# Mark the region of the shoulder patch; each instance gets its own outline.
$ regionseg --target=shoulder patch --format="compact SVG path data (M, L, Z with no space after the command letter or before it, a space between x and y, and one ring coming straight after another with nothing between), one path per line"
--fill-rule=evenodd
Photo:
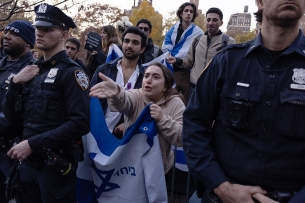
M80 87L84 90L88 89L89 85L89 80L88 76L84 73L84 71L79 70L75 70L74 72L76 80Z

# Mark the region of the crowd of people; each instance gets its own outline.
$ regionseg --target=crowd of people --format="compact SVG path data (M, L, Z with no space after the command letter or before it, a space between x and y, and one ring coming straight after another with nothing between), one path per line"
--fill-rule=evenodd
M173 25L166 34L162 47L156 46L150 36L153 28L149 20L140 18L136 25L127 28L120 39L115 27L109 24L102 27L100 44L97 50L88 50L86 60L76 57L81 48L79 39L70 37L69 30L76 28L74 21L59 8L45 3L35 6L36 19L33 23L21 20L15 20L7 25L1 40L0 69L0 165L0 202L5 203L14 198L17 203L76 203L77 171L78 163L82 161L83 153L82 137L90 132L90 97L97 97L103 110L106 124L110 132L118 139L123 139L127 129L134 124L144 108L149 105L151 118L155 120L166 183L171 179L173 169L182 176L187 174L175 166L175 153L171 146L183 147L187 165L192 177L190 181L198 197L197 202L206 203L298 203L305 202L305 162L302 156L305 151L305 135L302 123L305 112L305 55L304 34L299 28L299 21L305 11L305 0L255 0L258 10L255 14L257 22L262 25L255 40L237 45L234 39L221 31L223 16L221 9L213 7L206 11L206 33L194 24L197 15L197 7L192 3L186 2L177 9L178 22ZM106 62L108 53L114 44L122 51L122 57ZM173 66L173 72L160 61L152 63L146 67L142 65L161 57L167 51L165 61Z

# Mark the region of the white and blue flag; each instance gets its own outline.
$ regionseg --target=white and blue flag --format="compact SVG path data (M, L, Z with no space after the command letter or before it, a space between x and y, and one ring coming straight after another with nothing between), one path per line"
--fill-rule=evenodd
M146 68L147 67L152 64L157 62L161 63L167 67L173 72L174 72L173 67L173 66L166 61L166 57L171 53L167 52L164 53L158 57L149 62L148 62L144 64L141 65Z
M162 47L163 52L167 51L171 52L171 55L177 57L182 58L186 57L187 53L192 42L194 37L200 34L203 34L203 32L199 27L192 23L182 34L177 44L175 43L176 41L179 26L181 22L177 22L166 34Z
M97 202L102 203L163 203L167 202L167 194L165 182L164 171L155 121L151 118L149 107L145 108L134 124L127 129L124 137L120 140L110 133L105 121L102 108L97 98L91 98L90 109L90 128L91 132L86 137L88 159L84 162L80 163L77 173L79 181L77 192L77 201L80 203L93 203Z
M106 63L107 63L123 56L123 54L119 47L115 44L112 44L109 48L106 60L105 64Z

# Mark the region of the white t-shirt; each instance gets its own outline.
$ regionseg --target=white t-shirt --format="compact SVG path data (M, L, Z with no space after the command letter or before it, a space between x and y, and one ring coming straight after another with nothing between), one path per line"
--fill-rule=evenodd
M116 82L119 86L124 87L125 90L134 89L135 84L139 75L139 69L138 65L137 65L135 70L131 76L126 84L124 84L124 79L121 64L121 60L119 60L117 64L118 74L117 72ZM109 106L106 111L105 118L106 123L110 132L113 132L114 127L116 126L119 121L121 117L121 113L119 112L111 112L109 108Z

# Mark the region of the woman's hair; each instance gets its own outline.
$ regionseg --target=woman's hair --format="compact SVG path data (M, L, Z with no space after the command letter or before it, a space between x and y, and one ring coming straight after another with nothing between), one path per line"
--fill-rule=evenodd
M107 33L107 41L105 38L105 40L102 44L102 49L107 55L110 45L113 44L121 45L122 43L118 36L117 30L116 30L114 26L110 25L105 25L107 26L103 26L102 31L103 31Z
M166 90L164 94L164 100L165 100L164 104L166 105L172 95L178 95L184 103L184 99L182 95L177 92L177 91L173 86L175 83L174 75L170 69L162 64L158 62L156 62L147 67L146 69L146 71L148 67L155 66L159 67L162 71L165 79L165 83L164 85Z

